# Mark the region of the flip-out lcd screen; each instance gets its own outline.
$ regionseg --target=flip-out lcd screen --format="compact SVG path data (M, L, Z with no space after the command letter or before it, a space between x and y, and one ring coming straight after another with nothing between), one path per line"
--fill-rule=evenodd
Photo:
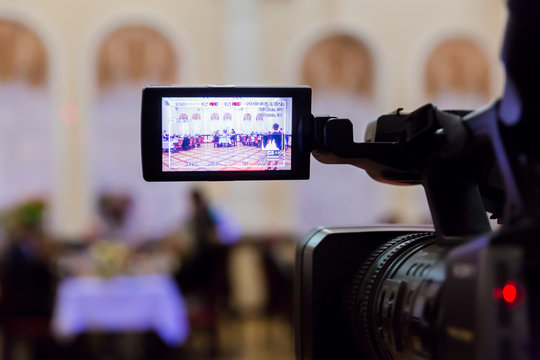
M143 89L141 113L141 151L143 176L146 181L214 181L237 180L277 180L308 179L313 130L313 117L311 113L311 89L305 86L275 87L256 87L228 85L209 85L205 86L148 86Z

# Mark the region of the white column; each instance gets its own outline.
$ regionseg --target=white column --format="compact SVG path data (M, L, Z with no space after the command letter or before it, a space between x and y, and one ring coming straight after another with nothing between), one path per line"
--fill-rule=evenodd
M259 67L260 63L260 49L259 44L261 40L258 16L259 1L255 0L227 0L226 8L226 25L224 41L225 51L226 78L228 83L235 84L253 84L260 81L260 71Z

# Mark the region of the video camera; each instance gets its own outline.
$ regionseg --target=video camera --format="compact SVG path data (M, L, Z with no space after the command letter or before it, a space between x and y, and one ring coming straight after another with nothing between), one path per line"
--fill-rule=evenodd
M510 0L508 22L503 52L507 80L503 97L477 111L443 111L430 104L410 113L397 111L379 118L368 126L363 144L353 142L351 121L330 117L313 117L310 110L311 92L307 87L281 88L203 87L148 87L143 90L142 125L143 178L150 181L305 179L309 177L309 152L321 162L349 164L362 168L375 180L398 185L421 185L425 188L434 227L320 228L307 235L297 247L295 282L295 325L296 357L300 359L540 359L540 250L538 241L540 210L540 123L536 106L540 96L540 45L533 43L540 38L540 2L533 0ZM504 225L492 233L486 211Z

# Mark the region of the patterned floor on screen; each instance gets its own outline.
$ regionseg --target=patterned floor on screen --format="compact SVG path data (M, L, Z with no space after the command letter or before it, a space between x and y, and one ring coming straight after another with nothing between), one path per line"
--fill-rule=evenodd
M224 171L245 170L265 170L268 166L265 156L266 152L257 147L251 146L244 146L240 144L230 147L216 147L211 143L201 144L201 147L191 149L170 154L170 165L169 162L169 153L163 153L163 171L173 171L186 170L193 171L216 170ZM278 163L282 166L285 165L285 168L290 168L291 162L291 151L289 147L285 152L285 160Z

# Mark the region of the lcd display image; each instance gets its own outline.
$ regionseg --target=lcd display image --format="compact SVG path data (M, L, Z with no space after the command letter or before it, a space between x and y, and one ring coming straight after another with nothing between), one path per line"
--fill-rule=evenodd
M163 172L224 171L276 171L291 170L292 120L292 110L293 102L291 97L162 97L162 168Z

